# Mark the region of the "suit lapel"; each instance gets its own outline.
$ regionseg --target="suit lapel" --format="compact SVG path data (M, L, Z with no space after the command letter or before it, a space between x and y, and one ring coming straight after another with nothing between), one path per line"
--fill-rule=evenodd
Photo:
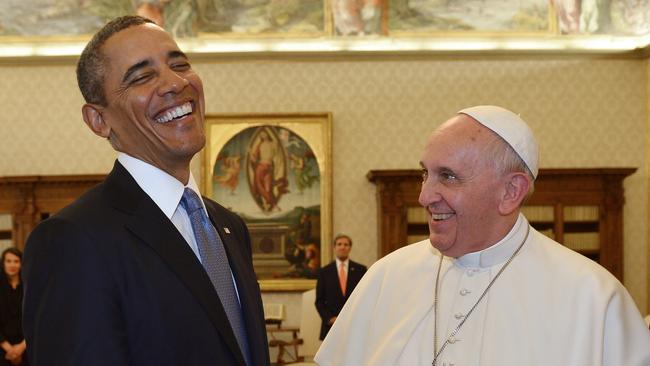
M346 288L350 288L350 286L357 283L360 278L360 272L356 265L352 262L350 260L349 265L349 274L347 279L347 283L348 287Z
M241 365L244 365L244 360L225 312L216 292L207 274L191 249L182 236L171 222L158 207L140 188L130 175L120 164L116 163L113 171L106 180L111 202L119 209L130 214L129 220L125 224L126 228L148 245L164 260L195 297L205 310L209 318Z
M346 296L342 291L340 284L338 264L337 263L335 259L332 263L331 269L332 273L333 271L332 278L335 279L334 286L336 287L338 296L340 297L340 301L342 302L346 297ZM346 281L346 290L347 288L347 283L349 280L349 275Z

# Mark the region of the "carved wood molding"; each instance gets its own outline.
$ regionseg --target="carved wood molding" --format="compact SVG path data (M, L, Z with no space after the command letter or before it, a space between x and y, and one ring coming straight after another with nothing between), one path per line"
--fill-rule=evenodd
M586 205L597 206L599 211L598 227L600 247L596 253L582 253L595 259L622 281L623 277L623 209L624 201L623 182L624 178L635 172L637 168L589 168L585 169L540 169L535 185L535 191L525 205L552 206L554 211L553 231L558 241L562 241L565 234L564 207ZM419 207L418 199L421 183L421 171L416 169L401 169L399 170L371 170L367 175L368 180L377 185L379 258L408 243L409 225L407 218L408 207Z
M78 197L88 189L104 180L105 175L57 175L53 176L28 176L0 177L0 213L12 214L12 239L15 246L22 250L28 235L38 222L51 214L55 213Z

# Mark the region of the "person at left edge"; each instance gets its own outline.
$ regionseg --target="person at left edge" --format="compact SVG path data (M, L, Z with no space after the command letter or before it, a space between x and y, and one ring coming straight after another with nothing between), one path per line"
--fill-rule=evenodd
M83 51L77 67L77 78L86 103L82 108L83 120L95 134L108 140L118 154L117 161L105 181L53 216L37 226L28 239L24 256L24 327L28 356L32 365L100 366L105 365L171 366L186 365L247 365L221 301L201 261L190 219L180 202L186 188L199 192L190 170L190 160L204 145L204 94L201 80L169 34L146 18L128 15L111 21L96 34ZM251 365L270 365L261 298L253 267L250 237L243 220L211 200L202 198L212 224L223 241L229 265L243 316Z

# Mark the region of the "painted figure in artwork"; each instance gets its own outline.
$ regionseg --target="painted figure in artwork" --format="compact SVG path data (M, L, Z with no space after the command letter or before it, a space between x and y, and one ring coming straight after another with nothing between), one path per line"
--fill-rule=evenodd
M222 174L215 174L214 179L220 185L230 191L230 194L235 194L235 192L239 183L239 175L241 168L241 155L234 155L232 156L227 156L223 158L223 164L221 167Z
M357 35L378 34L380 30L381 12L382 0L332 0L331 4L334 21L334 25L338 35Z
M253 137L248 156L249 163L249 181L251 188L251 193L260 207L264 212L281 211L277 204L281 196L287 192L286 168L284 156L284 151L273 131L268 128L261 127L258 133ZM252 170L252 178L250 176Z
M315 182L319 181L320 176L316 162L313 156L309 160L306 155L310 153L310 151L306 151L303 155L291 153L289 154L290 166L294 174L294 182L300 194L307 188L310 188Z
M311 214L307 212L303 212L300 217L299 223L291 236L292 238L291 244L284 256L291 265L289 274L312 278L316 275L320 266L320 250L318 245L312 236L312 218Z

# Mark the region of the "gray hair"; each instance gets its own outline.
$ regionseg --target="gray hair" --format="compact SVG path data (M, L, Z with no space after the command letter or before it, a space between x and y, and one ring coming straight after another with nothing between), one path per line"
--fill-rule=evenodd
M524 161L506 141L498 135L494 134L496 138L487 145L486 150L486 159L492 161L494 167L499 174L505 174L515 172L525 173L531 180L531 184L525 198L522 202L522 204L534 193L534 184L535 178L530 170Z

